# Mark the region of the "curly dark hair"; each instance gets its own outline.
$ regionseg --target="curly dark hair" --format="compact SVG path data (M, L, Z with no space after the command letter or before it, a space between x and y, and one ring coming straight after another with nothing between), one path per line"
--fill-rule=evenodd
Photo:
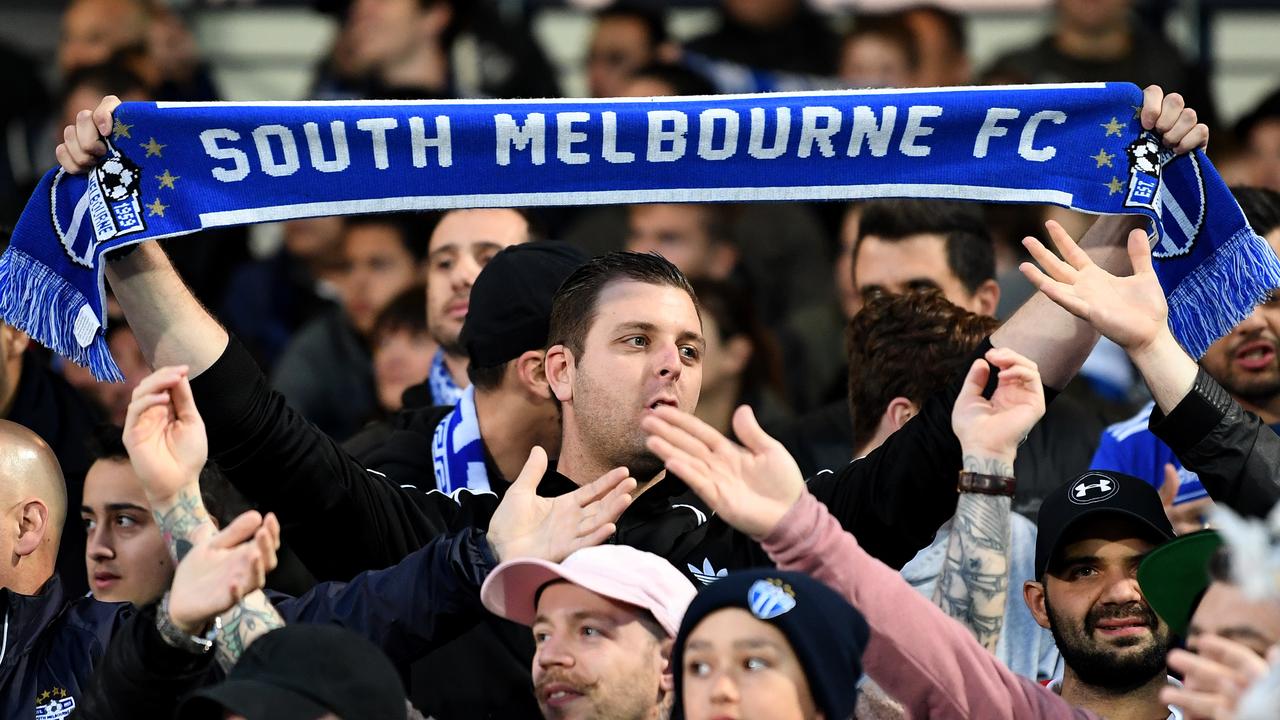
M996 319L967 311L949 302L937 288L929 288L896 295L882 295L871 299L846 327L846 347L849 364L848 392L855 448L861 448L874 437L881 417L893 398L904 397L919 405L930 395L967 368L967 362L975 349L1000 323Z

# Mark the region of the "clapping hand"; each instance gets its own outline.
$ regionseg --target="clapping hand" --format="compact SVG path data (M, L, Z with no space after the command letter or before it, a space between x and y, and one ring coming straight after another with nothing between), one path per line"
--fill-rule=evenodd
M280 546L280 526L274 514L262 515L252 510L242 514L220 532L195 545L176 568L168 602L169 616L178 628L189 634L196 634L217 616L232 608L250 593L264 587L266 574L277 566L276 553Z
M733 428L744 445L737 445L694 415L660 405L653 413L642 420L641 427L650 435L646 446L663 460L668 470L680 477L712 510L732 526L759 541L768 536L805 490L803 477L795 461L783 446L761 429L750 407L741 405L733 415Z
M522 557L534 557L557 563L580 548L597 545L616 532L615 522L630 504L637 480L628 476L626 468L616 468L593 482L569 494L546 499L537 494L537 487L547 468L548 461L544 449L535 446L519 476L507 491L491 519L487 538L499 561Z
M208 446L204 423L196 408L185 366L161 368L142 380L134 391L132 400L128 408L123 440L135 471L141 480L153 505L172 499L185 486L198 482L199 475L207 460Z

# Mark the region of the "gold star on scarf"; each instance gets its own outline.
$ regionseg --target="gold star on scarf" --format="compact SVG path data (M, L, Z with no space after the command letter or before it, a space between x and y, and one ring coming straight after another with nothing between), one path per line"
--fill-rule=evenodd
M1112 161L1116 155L1107 153L1104 149L1100 149L1097 155L1089 157L1095 160L1097 169L1104 166L1113 167Z
M158 143L154 137L150 137L148 143L139 145L147 151L145 157L150 157L154 156L158 157L162 157L162 153L161 151L166 145Z
M1109 194L1112 195L1122 192L1124 186L1118 178L1114 176L1109 183L1105 184L1109 190Z
M154 176L160 183L161 188L175 189L174 182L182 177L180 176L172 176L166 168L162 176Z
M1114 135L1120 138L1124 125L1120 123L1116 117L1113 117L1108 124L1100 124L1106 131L1106 138Z
M49 691L43 691L37 698L37 704L42 704L48 699L50 695Z
M59 688L56 690L58 697L63 698L67 697L67 693L65 689Z
M112 140L119 140L121 137L126 138L131 138L130 130L132 129L133 125L129 125L122 122L119 118L115 118L112 130Z
M165 215L165 211L169 206L162 204L158 197L150 204L146 205L149 212L149 216L158 216L163 218Z

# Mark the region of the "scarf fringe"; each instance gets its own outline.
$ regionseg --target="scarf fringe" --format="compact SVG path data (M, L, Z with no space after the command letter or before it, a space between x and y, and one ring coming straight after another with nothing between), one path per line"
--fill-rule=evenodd
M1168 296L1169 320L1173 332L1184 349L1194 358L1199 359L1213 342L1229 333L1233 327L1246 318L1258 304L1266 300L1272 288L1280 288L1280 269L1274 251L1267 242L1247 227L1239 230L1185 277Z
M88 300L71 284L46 265L11 245L0 257L0 316L8 323L59 354L88 369L100 381L123 382L123 375L111 356L104 333L100 330L95 332L93 341L85 348L76 340L73 324L84 307L90 307Z

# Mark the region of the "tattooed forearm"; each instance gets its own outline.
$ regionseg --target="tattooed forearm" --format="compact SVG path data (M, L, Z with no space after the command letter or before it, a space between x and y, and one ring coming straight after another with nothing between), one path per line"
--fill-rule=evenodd
M967 472L1005 477L1012 477L1014 472L1012 463L1002 458L965 454L962 459L962 469Z
M222 615L222 630L217 641L217 662L226 671L235 665L247 647L260 636L274 629L284 626L285 622L261 591L255 591L247 596L237 605Z
M969 627L983 646L994 652L1001 633L1008 591L1008 552L1010 529L1011 498L983 494L961 493L943 565L932 599L947 613Z
M160 528L167 545L176 562L181 562L192 547L206 536L216 533L216 529L203 503L198 485L193 484L181 489L171 501L153 504L153 514Z

